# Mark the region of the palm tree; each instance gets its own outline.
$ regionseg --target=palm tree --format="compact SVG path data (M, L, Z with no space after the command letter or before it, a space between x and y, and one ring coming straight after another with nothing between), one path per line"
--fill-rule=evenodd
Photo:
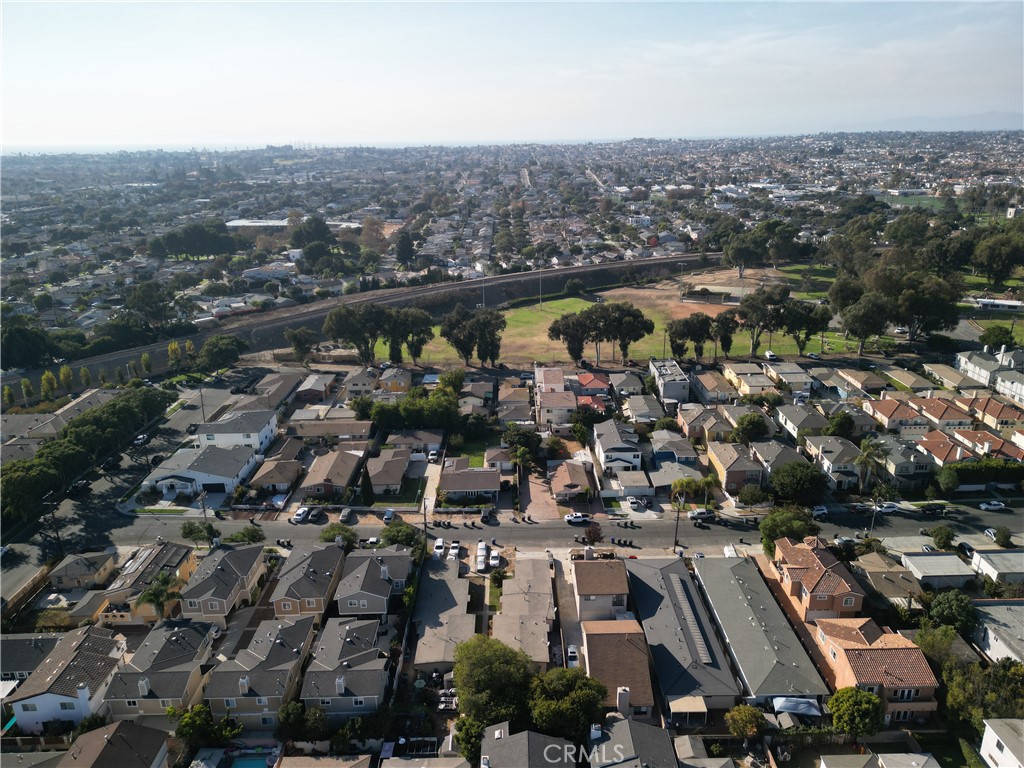
M854 464L858 467L860 476L860 488L862 494L871 484L873 474L878 474L883 465L886 452L883 444L879 439L872 437L865 437L860 444L861 454L854 459Z
M168 604L180 599L181 595L178 589L184 582L168 571L161 571L141 594L137 600L138 604L151 604L157 612L158 617L163 618Z
M517 477L522 477L523 472L528 465L532 462L532 456L528 448L524 446L519 446L510 451L510 461L517 469Z

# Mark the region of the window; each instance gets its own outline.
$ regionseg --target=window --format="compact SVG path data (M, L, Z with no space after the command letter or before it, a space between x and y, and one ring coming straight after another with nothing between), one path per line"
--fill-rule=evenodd
M261 716L261 725L270 726L275 725L275 717L271 715L272 716Z
M268 703L268 698L266 697L258 697L257 700L257 704L261 706L266 706Z
M199 609L199 602L196 600L187 600L186 602L187 608L192 609Z
M348 606L351 607L358 607L358 600L349 600L348 602Z
M837 656L836 652L834 648L830 649L830 656L832 660L836 660Z
M307 598L306 600L305 598L305 606L311 608L315 608L317 604L317 603L316 599L311 599Z
M226 698L224 701L225 707L230 709L236 707L236 699L232 698Z
M292 605L290 601L281 601L281 611L288 611L292 610Z
M843 600L843 605L848 607L849 606L853 606L856 600L852 597L845 597Z
M135 708L139 705L138 704L137 700L134 700L130 699L125 702L127 708Z
M801 597L806 600L809 596L809 592L804 586L801 590Z
M332 699L328 698L321 698L320 701L320 705L325 706L330 706L332 702Z
M367 608L369 603L365 600L360 600L360 608Z
M828 599L828 595L824 595L818 594L820 595L816 595L816 599L819 601L824 601Z
M214 439L214 435L210 434L207 434L206 436L206 440L209 441L213 441Z
M33 712L37 711L37 705L29 703L21 704L21 708L23 712Z
M587 601L593 601L597 599L595 595L586 595L584 599Z
M243 436L244 439L251 439L251 433L244 433Z
M909 719L910 715L910 711L898 711L893 714L893 719L896 721L905 721Z
M25 672L18 672L17 674L17 678L20 679L27 679L29 673Z
M995 745L997 750L1001 753L1004 751L1004 745L1001 741L997 739Z
M819 642L824 643L825 641L825 634L823 630L819 629L818 634L818 636Z
M625 605L625 595L614 595L612 601L612 606L621 606Z
M209 611L216 611L220 609L220 605L219 601L209 601L208 606Z
M60 710L76 710L76 702L60 702Z
M364 706L364 699L362 698L354 698L353 701L353 706L357 708L360 708Z
M162 709L166 709L170 707L171 705L171 700L167 699L161 699L160 701L160 705Z
M903 701L911 701L914 697L914 691L910 689L900 689L898 692L898 700Z

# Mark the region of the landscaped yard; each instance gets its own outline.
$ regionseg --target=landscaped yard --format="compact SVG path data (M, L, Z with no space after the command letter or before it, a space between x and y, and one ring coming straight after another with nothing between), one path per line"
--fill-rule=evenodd
M484 467L484 457L486 449L492 447L496 447L500 445L500 438L496 435L486 437L473 439L466 439L460 449L456 450L449 449L447 456L448 458L469 457L470 467L479 468Z
M948 733L915 733L914 736L924 752L929 752L937 759L944 768L958 768L966 763L958 740Z

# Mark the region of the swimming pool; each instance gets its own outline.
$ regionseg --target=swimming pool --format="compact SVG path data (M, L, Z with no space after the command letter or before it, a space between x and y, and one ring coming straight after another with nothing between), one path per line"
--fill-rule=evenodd
M268 754L260 755L247 755L234 757L231 761L230 768L267 768L267 760Z

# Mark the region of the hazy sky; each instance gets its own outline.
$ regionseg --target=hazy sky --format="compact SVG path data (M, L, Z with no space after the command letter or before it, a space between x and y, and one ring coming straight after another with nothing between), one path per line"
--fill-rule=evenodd
M1024 2L749 3L551 3L491 2L407 3L21 2L2 0L2 147L76 146L256 146L268 143L405 144L759 135L909 126L911 119L1024 112Z

